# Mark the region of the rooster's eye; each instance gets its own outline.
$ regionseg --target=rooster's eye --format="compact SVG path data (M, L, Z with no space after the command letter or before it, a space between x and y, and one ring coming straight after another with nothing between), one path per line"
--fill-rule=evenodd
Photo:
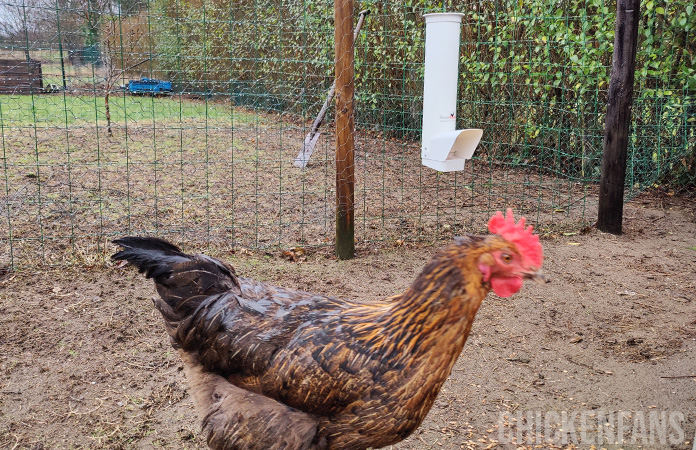
M512 256L511 255L507 253L503 253L501 257L502 261L506 263L507 263L511 262L512 258Z

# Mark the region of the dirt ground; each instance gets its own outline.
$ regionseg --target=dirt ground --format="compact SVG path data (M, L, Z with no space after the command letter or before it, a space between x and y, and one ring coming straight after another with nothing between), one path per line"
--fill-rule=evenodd
M506 300L490 294L481 308L464 351L425 422L411 437L391 450L431 449L602 448L659 448L692 449L696 425L696 203L691 199L652 195L640 197L625 206L625 234L617 237L593 230L549 236L543 240L546 257L544 266L553 283L544 286L526 285L520 293ZM82 268L30 270L0 275L0 449L154 448L205 449L180 362L171 349L157 313L152 309L153 284L131 269L97 266ZM440 246L406 246L385 248L361 247L357 259L337 262L326 249L310 251L303 262L290 262L277 251L269 254L242 252L224 255L242 274L292 288L360 299L382 298L402 291ZM628 442L613 444L619 435Z

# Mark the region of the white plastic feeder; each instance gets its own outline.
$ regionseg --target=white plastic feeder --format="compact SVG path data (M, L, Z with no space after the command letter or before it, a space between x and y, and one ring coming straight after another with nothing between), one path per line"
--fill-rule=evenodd
M462 13L435 13L424 15L426 24L425 61L423 104L422 147L422 162L425 166L444 172L463 170L466 160L471 158L483 134L481 129L456 130L456 113L460 36Z

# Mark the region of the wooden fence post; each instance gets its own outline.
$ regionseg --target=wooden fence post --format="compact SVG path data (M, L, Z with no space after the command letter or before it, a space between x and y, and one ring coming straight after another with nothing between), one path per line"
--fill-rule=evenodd
M336 230L335 249L338 259L351 259L354 255L354 131L355 127L354 118L354 69L353 24L354 0L335 0L335 53L336 115L335 119L336 131Z
M605 127L597 225L599 230L615 234L622 233L623 203L627 155L632 103L638 31L640 16L640 0L618 0L611 75L610 79Z

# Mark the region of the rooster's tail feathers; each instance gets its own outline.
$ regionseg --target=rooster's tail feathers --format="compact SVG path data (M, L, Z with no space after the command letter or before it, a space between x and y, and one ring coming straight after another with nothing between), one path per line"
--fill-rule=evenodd
M140 273L144 273L147 278L154 278L157 282L172 274L174 264L190 261L192 257L184 253L176 246L164 240L150 237L123 237L112 242L124 248L110 258L115 261L124 260L137 267Z

